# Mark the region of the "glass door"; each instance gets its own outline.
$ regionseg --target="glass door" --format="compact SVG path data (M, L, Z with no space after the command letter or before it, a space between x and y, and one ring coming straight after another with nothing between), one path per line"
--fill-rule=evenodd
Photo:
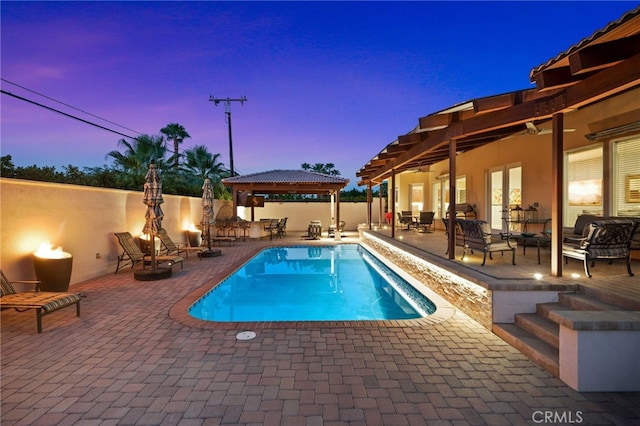
M502 231L504 211L508 206L503 202L504 186L504 170L502 169L494 170L489 172L489 187L490 205L488 221L491 225L492 230L498 230Z
M494 232L509 232L509 223L507 219L509 216L509 209L516 206L521 207L522 201L522 171L521 166L504 166L489 170L488 183L489 208L487 221L490 223L491 227Z

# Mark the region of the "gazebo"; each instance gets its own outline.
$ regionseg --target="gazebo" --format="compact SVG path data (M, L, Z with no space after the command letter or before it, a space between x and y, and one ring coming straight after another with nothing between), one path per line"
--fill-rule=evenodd
M349 179L338 176L303 170L273 170L232 177L222 180L223 184L232 189L233 208L234 216L237 216L237 208L239 204L246 205L246 203L240 201L252 196L283 194L309 194L334 195L336 203L335 223L339 223L340 217L340 191L349 184ZM253 206L252 208L252 221L253 219Z

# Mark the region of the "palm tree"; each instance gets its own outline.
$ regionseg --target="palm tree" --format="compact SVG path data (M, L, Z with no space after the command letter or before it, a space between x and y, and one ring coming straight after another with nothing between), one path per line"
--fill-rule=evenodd
M179 144L182 143L185 138L190 138L190 135L188 134L183 126L177 123L171 123L166 126L159 131L165 135L168 139L173 140L174 148L173 163L173 167L177 168L179 164Z
M150 162L155 161L159 169L164 168L164 158L166 154L166 145L162 136L141 135L130 143L124 139L118 140L118 145L125 148L123 152L113 150L106 155L114 159L114 168L123 173L122 177L124 186L129 189L135 189L142 185Z
M336 169L334 163L316 163L312 165L306 162L301 164L301 168L306 171L311 171L325 174L335 176L341 175L340 171Z
M190 174L198 179L200 186L206 177L210 178L214 189L214 196L217 198L228 198L228 193L221 181L224 178L229 176L229 171L225 168L224 164L219 161L221 154L211 154L205 146L199 145L184 151L185 161L182 167L182 171L186 174Z

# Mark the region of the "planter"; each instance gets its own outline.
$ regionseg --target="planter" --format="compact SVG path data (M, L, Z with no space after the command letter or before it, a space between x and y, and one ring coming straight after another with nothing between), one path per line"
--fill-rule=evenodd
M187 238L190 247L200 247L201 245L201 231L197 230L189 230L185 231Z
M73 257L70 254L66 253L69 257L55 258L46 258L35 255L33 256L35 272L37 279L41 281L40 287L41 291L56 292L68 292L71 277Z

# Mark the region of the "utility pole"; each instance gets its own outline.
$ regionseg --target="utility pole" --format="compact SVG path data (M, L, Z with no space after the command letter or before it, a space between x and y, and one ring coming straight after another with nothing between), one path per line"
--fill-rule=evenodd
M230 173L231 177L235 176L233 156L232 136L231 113L231 102L239 102L242 106L247 100L246 96L242 96L239 98L216 98L211 94L209 100L213 102L216 107L219 103L223 102L225 106L225 111L228 127L229 145L230 167Z

